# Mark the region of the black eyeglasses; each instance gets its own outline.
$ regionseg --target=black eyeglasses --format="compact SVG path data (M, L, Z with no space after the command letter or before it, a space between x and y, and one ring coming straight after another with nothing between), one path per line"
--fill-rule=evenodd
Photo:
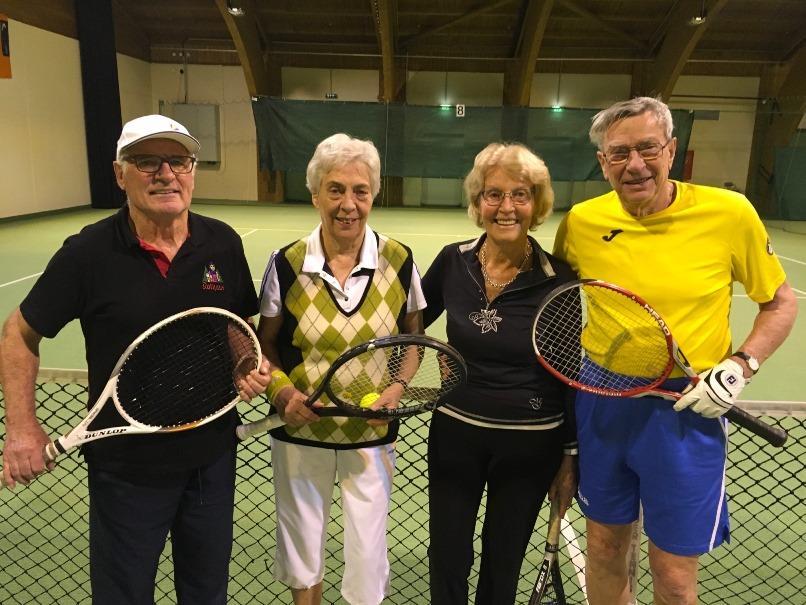
M617 165L627 162L632 151L635 150L644 161L650 161L658 158L671 141L671 139L664 144L656 143L644 143L634 146L626 147L615 147L603 154L608 164L613 165Z
M163 163L167 163L169 167L174 174L186 174L192 171L196 161L196 157L188 156L133 155L123 158L123 160L134 164L139 171L150 174L154 174L160 171Z

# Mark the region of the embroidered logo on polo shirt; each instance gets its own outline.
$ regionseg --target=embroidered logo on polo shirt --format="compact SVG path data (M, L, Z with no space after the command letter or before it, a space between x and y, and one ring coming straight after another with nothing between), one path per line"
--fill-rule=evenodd
M205 266L202 283L202 290L215 291L221 291L225 290L223 280L220 273L213 262L208 262Z

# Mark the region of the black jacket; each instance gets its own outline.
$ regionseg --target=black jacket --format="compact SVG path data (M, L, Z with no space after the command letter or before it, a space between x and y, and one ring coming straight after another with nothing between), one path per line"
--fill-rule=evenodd
M430 325L446 310L448 340L464 356L469 368L468 383L447 394L446 411L475 424L499 428L542 429L565 426L566 451L570 453L576 449L576 435L573 408L574 393L540 366L536 360L532 343L532 326L535 312L540 302L550 290L563 283L576 279L576 275L568 265L542 250L535 240L530 238L534 259L532 269L521 274L492 301L488 301L477 253L486 236L477 239L451 244L442 249L423 278L423 289L428 305L424 312L425 325Z

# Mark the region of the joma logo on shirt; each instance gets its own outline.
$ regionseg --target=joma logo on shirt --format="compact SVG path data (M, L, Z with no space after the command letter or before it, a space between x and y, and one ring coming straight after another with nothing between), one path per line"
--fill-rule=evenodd
M609 242L613 240L617 235L623 232L623 230L621 229L614 229L610 231L610 234L601 237L604 241Z
M220 273L213 262L208 262L205 266L201 288L208 291L224 291L224 285L222 277Z

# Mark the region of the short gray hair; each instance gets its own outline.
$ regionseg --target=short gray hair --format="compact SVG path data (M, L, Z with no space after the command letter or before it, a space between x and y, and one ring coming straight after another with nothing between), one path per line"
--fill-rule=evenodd
M378 151L371 141L357 139L343 133L337 133L325 139L318 144L306 170L306 186L312 195L318 194L322 178L328 173L333 170L354 162L363 162L369 170L371 194L374 199L380 190L380 159Z
M534 201L534 210L529 228L533 229L544 222L553 210L554 194L548 169L543 160L521 143L491 143L476 155L473 167L464 180L463 187L468 206L468 214L478 227L483 226L479 208L481 195L487 174L495 168L500 167L513 178L526 181L530 184Z
M648 112L654 116L665 132L667 140L671 139L674 125L672 115L668 106L661 99L650 97L636 97L630 100L618 102L599 112L593 117L589 135L591 142L601 150L605 134L613 124L623 119L640 115Z

